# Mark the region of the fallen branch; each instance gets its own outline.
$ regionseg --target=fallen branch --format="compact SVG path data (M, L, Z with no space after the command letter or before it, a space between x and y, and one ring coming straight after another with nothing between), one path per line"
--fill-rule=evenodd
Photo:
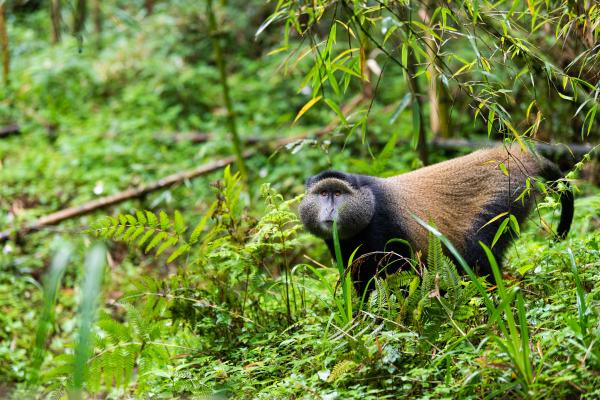
M154 135L154 139L158 141L167 143L178 142L204 143L214 138L211 134L193 131L188 132L161 133Z
M237 161L235 156L230 156L203 165L193 169L173 174L144 186L133 188L108 196L94 200L79 206L72 207L47 215L16 229L0 232L0 243L9 239L12 235L23 236L33 231L37 231L44 227L54 225L68 219L86 214L96 210L122 202L133 198L137 198L154 191L166 188L222 168ZM311 136L307 134L288 138L282 138L270 143L276 148ZM319 137L334 129L337 124L337 117L325 127L315 132L312 136ZM341 109L346 113L361 102L362 97L357 96ZM246 159L257 153L254 149L242 153L242 157Z
M7 137L11 135L20 133L20 126L16 124L10 124L12 125L5 126L0 128L0 138L2 138Z
M82 205L68 208L48 215L38 219L14 231L8 231L0 232L0 242L6 241L13 233L22 236L47 226L54 225L64 220L83 215L95 210L116 204L129 199L140 197L148 193L161 189L166 188L178 183L206 174L224 167L235 162L236 158L232 155L203 165L196 168L171 175L147 185L136 188L129 189L115 194L91 201ZM250 157L255 152L248 151L243 154L244 158Z

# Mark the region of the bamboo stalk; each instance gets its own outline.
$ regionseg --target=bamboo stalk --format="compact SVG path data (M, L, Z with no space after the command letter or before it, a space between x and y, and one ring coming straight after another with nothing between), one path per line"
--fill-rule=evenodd
M224 100L225 106L227 110L227 121L233 144L236 159L236 163L243 180L248 184L248 175L242 155L241 146L241 142L239 138L234 110L230 96L225 63L219 38L216 19L214 12L212 0L207 0L207 12L208 16L210 33L216 62L220 73L220 79Z
M61 39L60 21L61 17L61 4L60 0L51 0L50 5L50 13L52 29L52 43L55 44L59 43Z

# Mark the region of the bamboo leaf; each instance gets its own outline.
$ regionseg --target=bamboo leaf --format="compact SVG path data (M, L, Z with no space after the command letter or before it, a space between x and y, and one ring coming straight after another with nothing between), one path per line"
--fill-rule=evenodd
M510 219L508 218L506 218L500 225L495 235L491 244L492 249L496 243L504 232L508 223L509 223Z
M510 213L509 220L510 218L510 223L513 230L519 237L520 235L520 229L518 221L515 215L511 214Z
M389 121L389 124L393 124L401 113L405 110L408 105L409 105L412 98L412 94L410 93L406 93L392 116Z
M312 108L320 99L321 101L322 96L320 95L318 96L313 98L306 103L301 109L296 116L293 122L294 125L310 108Z
M344 124L348 124L348 122L345 117L338 105L332 100L328 98L327 97L324 101L336 114Z

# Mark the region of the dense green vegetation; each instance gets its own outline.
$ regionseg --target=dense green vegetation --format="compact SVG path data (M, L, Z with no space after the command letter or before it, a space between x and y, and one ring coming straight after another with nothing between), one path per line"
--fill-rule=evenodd
M39 1L0 2L8 40L0 39L3 70L0 101L0 232L8 237L0 245L0 398L406 398L573 398L600 398L600 197L597 154L590 150L600 137L598 118L600 9L593 1L350 2L346 1L277 2L149 1ZM376 289L368 299L350 291L343 276L345 267L331 258L324 244L303 230L296 210L307 176L329 168L387 177L470 151L468 142L452 147L450 137L479 143L486 140L564 143L585 149L573 157L554 154L576 191L575 218L567 240L555 242L548 226L556 227L560 207L550 189L524 227L513 226L508 215L501 233L519 236L505 260L504 276L495 288L449 259L443 251L453 245L432 232L427 257L415 254L412 270L376 280ZM22 228L46 215L147 184L236 154L231 165L28 232Z

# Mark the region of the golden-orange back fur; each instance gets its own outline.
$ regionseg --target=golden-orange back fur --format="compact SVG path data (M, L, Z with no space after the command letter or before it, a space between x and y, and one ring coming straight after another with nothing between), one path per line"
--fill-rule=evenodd
M385 179L387 201L394 205L392 209L397 210L406 225L406 232L413 236L408 239L416 246L416 250L427 251L428 232L412 218L411 212L426 221L432 222L461 252L465 250L465 241L473 231L474 216L491 202L506 201L506 210L510 210L511 204L524 188L527 177L536 175L539 170L539 162L535 155L515 145L510 147L500 147L480 150L464 156L419 169L412 172ZM500 168L501 162L505 166L510 178ZM530 199L526 198L526 202L531 203Z

